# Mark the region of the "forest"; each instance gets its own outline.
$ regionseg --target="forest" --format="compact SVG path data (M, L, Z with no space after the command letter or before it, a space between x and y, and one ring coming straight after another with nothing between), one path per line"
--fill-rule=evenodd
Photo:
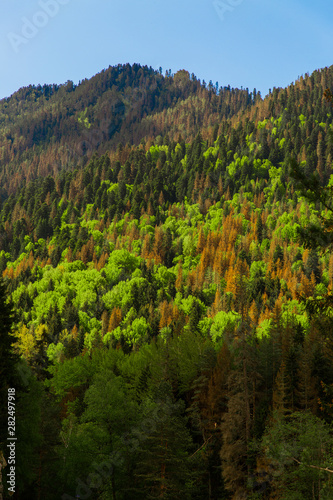
M80 499L109 500L240 500L328 500L333 498L333 203L333 66L303 76L286 88L273 88L263 100L259 92L204 83L185 70L175 73L130 64L111 67L83 82L23 88L0 103L0 450L8 463L7 389L16 390L16 492L12 495L6 480L9 466L2 468L3 499L33 500Z

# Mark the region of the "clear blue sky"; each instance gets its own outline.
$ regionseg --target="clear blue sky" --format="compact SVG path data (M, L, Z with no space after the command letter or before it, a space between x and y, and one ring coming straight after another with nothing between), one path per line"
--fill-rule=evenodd
M186 69L202 80L218 82L220 86L247 87L251 90L255 87L265 96L269 88L286 86L303 74L333 64L333 1L326 0L185 0L2 0L0 30L0 98L8 96L21 87L31 84L60 83L72 80L76 83L81 79L88 78L111 65L135 62L155 68L171 69L174 73L180 69Z

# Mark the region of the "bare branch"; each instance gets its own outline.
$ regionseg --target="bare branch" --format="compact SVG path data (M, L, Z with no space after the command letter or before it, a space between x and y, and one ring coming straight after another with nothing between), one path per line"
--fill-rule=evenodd
M304 465L304 466L320 470L328 472L333 474L333 470L330 469L317 466L305 464L297 460L296 458L292 457L291 458L300 465Z
M208 442L212 437L211 435L203 444L200 448L193 453L189 458L191 458L203 448Z

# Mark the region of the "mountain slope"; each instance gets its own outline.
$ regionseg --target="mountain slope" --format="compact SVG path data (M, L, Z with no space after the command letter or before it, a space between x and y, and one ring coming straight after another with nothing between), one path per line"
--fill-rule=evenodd
M72 82L60 86L54 85L23 88L8 98L0 101L0 185L4 195L12 192L25 181L33 180L39 175L54 175L64 168L71 168L81 161L86 162L85 155L90 157L93 151L104 152L115 147L120 142L138 145L143 138L153 137L168 130L182 132L185 139L190 139L207 124L207 117L212 113L215 121L222 120L252 104L251 95L247 92L226 88L217 97L215 88L205 89L194 76L191 79L187 71L180 71L173 77L164 77L150 68L133 65L118 66L105 70L89 80L85 80L75 87ZM165 127L166 114L169 125Z

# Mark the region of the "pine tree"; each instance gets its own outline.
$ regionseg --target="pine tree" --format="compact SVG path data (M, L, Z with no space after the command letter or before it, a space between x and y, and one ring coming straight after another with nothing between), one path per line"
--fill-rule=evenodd
M317 389L318 383L317 377L313 375L314 356L314 352L316 345L316 340L311 332L304 340L303 348L299 360L298 383L298 388L297 392L300 410L310 410L314 413L316 413L318 398L318 393Z
M122 312L120 308L117 307L112 310L109 321L107 331L110 332L116 328L118 327L122 320Z
M319 261L317 253L313 248L309 253L309 254L305 267L305 273L308 279L310 279L312 274L313 273L315 277L316 283L320 282L321 275L320 277Z
M261 243L263 238L263 226L262 222L261 213L258 213L256 221L255 232L256 230L257 239L259 243Z
M247 483L251 470L251 464L250 441L253 435L253 427L256 411L256 399L258 395L256 388L259 375L257 368L257 359L254 342L248 317L243 317L237 332L237 336L234 342L235 355L233 362L234 367L228 378L227 411L222 417L221 430L223 443L221 450L222 472L226 487L232 494L232 500L246 498L247 492Z

